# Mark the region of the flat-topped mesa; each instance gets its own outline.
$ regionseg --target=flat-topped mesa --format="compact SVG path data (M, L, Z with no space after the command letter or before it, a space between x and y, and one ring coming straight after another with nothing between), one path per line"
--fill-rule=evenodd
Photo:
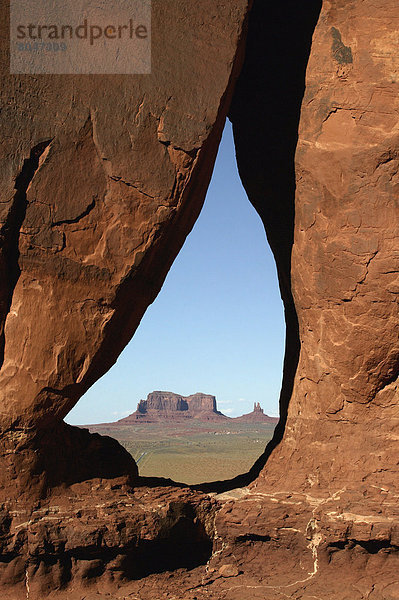
M275 425L278 423L279 419L276 417L271 417L263 412L265 411L261 407L259 401L257 404L255 401L253 411L236 418L235 421L246 422L256 422L269 423Z
M119 423L128 424L139 421L144 422L151 422L161 420L178 420L195 418L201 420L214 420L227 419L227 417L217 410L217 405L215 396L199 393L194 394L186 397L171 392L155 391L147 395L147 400L142 400L138 403L136 411L127 417L117 422Z

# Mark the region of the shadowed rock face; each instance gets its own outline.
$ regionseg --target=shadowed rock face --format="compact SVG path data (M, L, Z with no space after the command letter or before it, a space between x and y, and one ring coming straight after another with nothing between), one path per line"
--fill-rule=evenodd
M294 158L283 146L280 137L273 143L279 131L287 133L286 110L295 106L291 93L296 89L293 80L285 71L271 88L264 83L263 94L260 90L262 75L254 83L252 76L259 71L259 44L253 57L248 56L232 106L240 173L251 197L261 213L279 266L282 293L287 306L286 277L287 261L284 238L276 236L278 220L286 224L286 241L291 240L291 289L299 324L300 350L288 408L282 405L287 421L284 437L261 476L263 480L286 487L287 471L280 468L281 460L290 472L290 485L308 490L326 486L327 473L329 483L337 486L358 485L366 479L369 487L392 483L396 477L397 440L395 432L398 424L397 387L399 345L397 300L398 248L397 158L398 150L398 83L393 75L389 25L395 3L385 3L375 12L370 1L361 4L333 2L324 6L313 38L299 123L299 137L295 156L295 180L282 184L274 163ZM248 116L260 113L261 97L267 100L261 122ZM363 18L373 27L373 38L359 26ZM294 225L291 239L287 224L294 213ZM251 160L250 141L257 152L255 161ZM258 24L267 11L259 5ZM282 107L278 107L278 89L284 97ZM381 471L381 464L388 465L391 475ZM257 85L258 96L251 95L251 85ZM301 22L292 23L293 33ZM389 443L380 446L384 437ZM376 59L377 47L382 51Z
M0 579L5 598L83 597L79 587L89 585L116 598L135 594L143 600L165 592L180 597L275 600L277 594L298 598L389 600L396 597L399 538L398 491L398 238L399 94L395 0L307 2L253 3L245 63L235 87L242 60L248 2L153 0L153 71L151 76L107 77L10 76L4 62L2 129L1 271L0 320L2 328L1 493L2 497ZM234 124L239 171L250 199L262 219L276 260L287 322L286 355L280 404L281 420L270 446L242 483L251 484L211 499L196 492L158 485L162 482L137 480L136 465L117 444L62 425L62 419L92 383L110 367L133 334L147 306L155 299L167 272L198 215L208 184L227 110ZM181 542L187 554L161 564L153 558L160 549L176 548ZM193 571L178 571L173 579L158 571L191 566ZM144 571L131 566L140 554L149 559ZM238 481L213 486L226 490ZM171 45L170 30L177 32Z
M243 183L263 220L277 263L288 325L286 367L280 403L282 422L264 457L270 457L257 479L242 492L238 503L226 502L215 523L225 547L215 560L216 565L234 560L239 568L258 565L259 580L253 582L255 598L275 599L275 591L292 598L390 598L397 594L398 539L399 525L397 504L398 486L399 394L397 377L399 368L398 271L399 207L398 203L399 85L392 19L397 13L396 2L332 2L324 2L312 41L300 116L296 104L301 86L300 32L310 31L311 17L289 3L292 12L276 8L285 36L277 25L267 38L259 35L265 22L277 22L263 3L256 3L250 28L247 58L232 107L238 162ZM289 38L299 63L284 63ZM298 142L293 134L294 121L298 117ZM263 74L259 56L264 56ZM296 310L298 329L293 326Z

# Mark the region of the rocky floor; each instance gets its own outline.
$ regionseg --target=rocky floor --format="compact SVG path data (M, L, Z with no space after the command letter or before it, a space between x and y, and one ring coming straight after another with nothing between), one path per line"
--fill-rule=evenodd
M67 501L62 495L37 508L29 517L16 509L2 515L3 545L2 581L9 583L1 590L4 600L40 600L44 597L73 600L206 600L274 600L282 597L300 600L392 600L398 599L399 538L397 498L385 490L364 491L338 490L329 496L283 492L269 493L257 488L257 484L222 494L205 495L183 488L163 487L128 489L116 481L107 487L99 481L93 483L91 501L85 484L73 486Z

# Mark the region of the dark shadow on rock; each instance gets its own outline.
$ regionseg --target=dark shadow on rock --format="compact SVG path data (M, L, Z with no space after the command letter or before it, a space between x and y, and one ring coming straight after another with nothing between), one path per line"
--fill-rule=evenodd
M35 444L38 449L36 467L37 475L45 473L44 489L51 488L61 485L70 485L93 479L108 479L126 478L126 484L135 484L138 477L138 468L132 456L114 438L90 432L86 429L72 426L62 422L54 425L52 429L48 428L36 433Z
M282 440L300 352L300 344L298 320L291 288L291 257L294 238L295 206L295 157L301 106L305 89L305 75L311 48L312 37L322 6L322 0L309 0L305 5L294 0L287 0L279 3L255 0L250 17L246 55L242 71L236 86L229 114L232 121L239 173L247 195L263 222L268 240L276 261L280 290L284 306L286 326L286 337L282 387L279 401L280 419L275 429L273 437L262 454L248 472L228 480L186 486L164 478L139 478L145 485L189 487L194 490L220 493L239 487L245 487L257 478L272 452Z
M249 472L227 481L191 486L198 490L220 492L247 485L257 477L274 449L282 440L300 352L300 345L298 320L291 288L291 256L294 237L295 203L295 154L297 142L301 105L305 89L305 75L311 48L312 37L322 6L321 0L310 0L305 3L289 0L277 3L263 0L255 0L250 17L246 57L236 88L229 114L233 127L238 167L241 180L249 198L264 224L268 240L276 261L281 294L284 305L286 326L286 341L282 387L279 401L280 419L273 436L264 453L255 463Z
M176 482L169 478L159 477L153 476L139 476L136 486L141 487L146 487L150 488L161 487L186 488L190 488L189 484L187 484L180 482Z
M19 240L21 227L25 217L27 205L27 190L39 166L40 157L53 140L46 140L33 147L28 158L24 160L22 169L15 180L15 188L16 192L4 223L0 230L0 275L2 284L0 290L0 369L3 364L5 343L4 330L6 318L10 309L14 290L20 275L19 258Z

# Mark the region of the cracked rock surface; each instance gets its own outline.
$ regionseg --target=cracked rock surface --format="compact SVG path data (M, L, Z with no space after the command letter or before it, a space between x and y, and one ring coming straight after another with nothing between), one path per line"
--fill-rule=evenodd
M7 40L3 38L2 133L2 192L0 205L2 290L0 298L1 370L0 454L7 465L0 476L4 485L19 488L19 493L40 495L57 483L121 475L123 471L132 479L138 474L134 461L115 445L107 468L92 454L85 466L79 464L85 452L74 453L75 440L83 434L62 426L62 421L84 392L111 367L132 336L149 304L154 300L173 261L201 210L234 86L243 59L245 26L249 5L247 0L229 3L206 0L199 7L184 0L155 0L153 7L153 30L152 75L114 76L10 75L7 59ZM58 440L64 436L66 472L61 472L51 454L59 455ZM9 458L17 448L19 465L15 474L14 458ZM2 6L2 21L7 28L7 5ZM172 45L169 32L174 31L177 40ZM105 442L104 453L109 452L110 442Z
M398 593L399 320L398 315L399 229L399 96L396 0L309 0L305 4L287 0L281 3L209 1L153 0L153 70L151 76L90 78L79 76L12 76L3 65L2 108L1 286L0 305L1 340L0 487L0 588L5 600L37 600L43 597L74 600L133 599L226 600L291 598L298 600L396 600ZM139 479L135 462L115 441L64 425L63 418L82 395L114 362L136 329L145 309L155 298L170 267L201 209L227 112L233 123L238 165L243 184L262 221L275 256L286 317L286 356L276 435L238 490L231 481L191 490L166 481ZM170 30L178 31L173 45L168 42ZM250 7L248 37L245 41L246 21Z

